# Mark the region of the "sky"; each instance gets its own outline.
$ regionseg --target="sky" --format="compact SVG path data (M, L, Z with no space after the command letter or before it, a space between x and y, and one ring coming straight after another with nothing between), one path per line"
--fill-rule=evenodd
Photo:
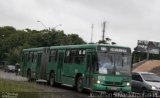
M43 24L48 28L54 28L57 30L64 30L65 33L68 34L76 33L88 43L91 41L91 25L94 24L93 33L93 42L98 42L98 40L102 39L102 22L105 21L107 22L106 29L105 37L111 38L113 42L115 42L119 45L128 46L132 48L136 47L138 40L145 40L156 41L160 42L160 36L158 36L160 32L160 8L159 3L160 5L160 0L0 0L0 26L12 26L18 29L25 29L27 28L39 30L46 29L42 24ZM60 27L56 25L62 24ZM36 22L39 20L41 22Z

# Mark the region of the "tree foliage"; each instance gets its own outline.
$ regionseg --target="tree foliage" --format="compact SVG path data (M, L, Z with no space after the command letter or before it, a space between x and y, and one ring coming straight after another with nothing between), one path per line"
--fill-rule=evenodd
M13 27L9 26L4 26L6 27L0 27L0 47L1 45L0 52L0 62L5 61L7 60L10 64L14 64L18 62L20 62L20 54L22 50L22 49L26 48L41 47L51 46L68 45L82 44L86 43L85 41L76 34L68 34L68 35L64 33L65 32L59 30L59 31L54 30L54 29L50 31L46 30L42 30L40 31L28 29L28 28L24 30L18 30Z
M145 60L147 60L147 53L145 52L143 52L137 51L137 47L135 47L133 52L132 55L132 62L135 63ZM148 59L151 60L160 60L160 54L153 54L149 53L149 58Z
M113 40L111 39L107 37L107 38L104 39L106 40L99 40L98 43L101 44L110 44L115 45L117 43L115 42L110 42Z

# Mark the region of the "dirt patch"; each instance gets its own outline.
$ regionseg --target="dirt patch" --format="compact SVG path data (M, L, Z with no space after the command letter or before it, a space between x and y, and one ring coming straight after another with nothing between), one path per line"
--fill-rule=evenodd
M150 71L154 73L155 73L160 76L160 66L154 68Z
M133 65L132 64L133 70L139 66L140 66L146 62L146 60L145 60L135 63Z
M160 67L160 60L150 60L148 61L147 61L141 65L135 68L133 71L138 72L136 71L140 72L138 71L146 72L150 72L154 69L158 67ZM160 69L155 69L158 70L154 72L156 72L160 71Z

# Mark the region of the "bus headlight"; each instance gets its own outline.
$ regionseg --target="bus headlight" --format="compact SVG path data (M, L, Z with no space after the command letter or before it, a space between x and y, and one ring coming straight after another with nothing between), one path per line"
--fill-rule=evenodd
M127 86L130 86L130 83L127 83Z
M100 81L98 79L97 84L100 84Z

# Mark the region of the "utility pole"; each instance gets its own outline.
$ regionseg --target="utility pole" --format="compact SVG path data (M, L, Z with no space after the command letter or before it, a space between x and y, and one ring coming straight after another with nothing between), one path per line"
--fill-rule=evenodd
M91 43L92 43L93 31L94 25L92 23L91 28Z
M106 21L103 21L102 25L103 27L102 34L103 32L102 37L102 41L106 40L105 39L105 31L106 25Z

